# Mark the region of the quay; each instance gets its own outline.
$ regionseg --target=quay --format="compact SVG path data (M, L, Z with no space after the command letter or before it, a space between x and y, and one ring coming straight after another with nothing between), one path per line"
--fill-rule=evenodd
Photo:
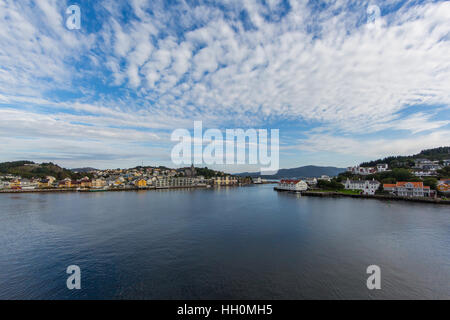
M337 192L332 192L326 191L322 192L318 191L297 191L285 190L274 187L274 190L281 192L298 193L303 196L320 197L334 197L332 198L346 197L364 199L374 199L388 201L405 201L421 203L441 204L448 205L450 204L450 200L446 200L437 198L413 197L406 197L391 195L376 195L354 194L349 194Z

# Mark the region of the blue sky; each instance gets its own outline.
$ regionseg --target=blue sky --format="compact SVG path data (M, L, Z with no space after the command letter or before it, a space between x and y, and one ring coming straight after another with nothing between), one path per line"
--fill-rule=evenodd
M150 0L116 1L108 0L71 2L58 0L24 1L0 0L0 161L27 159L37 161L52 161L67 167L91 166L101 168L131 167L143 163L147 165L161 164L171 166L170 154L175 142L170 141L170 134L177 128L193 129L193 121L202 120L204 128L263 128L280 130L280 163L283 168L312 164L321 165L348 166L385 156L416 153L423 149L450 144L450 1L345 1L341 0L305 1L287 0L233 1L164 1ZM76 3L81 9L81 30L66 29L66 7ZM258 171L257 167L238 165L217 168L231 172ZM375 5L381 14L373 16L369 8Z

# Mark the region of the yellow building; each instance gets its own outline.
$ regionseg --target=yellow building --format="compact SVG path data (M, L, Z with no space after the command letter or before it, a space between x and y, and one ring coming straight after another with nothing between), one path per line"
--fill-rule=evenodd
M58 187L61 188L70 188L72 187L72 183L71 179L67 178L59 182Z
M95 188L102 188L106 186L106 181L102 179L94 179L92 182L92 187Z
M80 183L80 187L83 188L90 188L92 187L92 183L90 179L88 177L84 177L86 178L81 179Z
M450 184L444 183L443 184L439 184L437 187L437 190L444 193L450 193Z
M65 188L71 188L72 186L72 182L70 178L67 178L63 180L63 184Z
M52 185L56 180L56 178L52 176L48 176L47 175L46 180L49 180L49 185Z
M142 187L146 187L147 185L147 181L143 179L139 179L135 181L135 185L140 188Z
M238 181L236 177L230 176L227 176L223 177L216 177L215 180L215 184L218 185L224 186L225 185L232 185L237 184Z
M43 179L38 182L38 187L41 188L47 188L51 186L53 184L49 181L51 180L45 179Z
M16 180L11 181L9 185L10 188L13 189L17 189L21 187L21 181L20 179L16 179Z

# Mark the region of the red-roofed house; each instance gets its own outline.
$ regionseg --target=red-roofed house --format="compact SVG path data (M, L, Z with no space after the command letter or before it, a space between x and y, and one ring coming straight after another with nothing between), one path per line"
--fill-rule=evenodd
M423 182L398 182L395 184L384 184L383 186L384 190L389 192L398 196L409 197L430 197L431 192L430 187L423 185Z
M306 191L308 188L308 186L306 182L302 180L281 180L279 184L278 185L277 189L281 190L292 191Z

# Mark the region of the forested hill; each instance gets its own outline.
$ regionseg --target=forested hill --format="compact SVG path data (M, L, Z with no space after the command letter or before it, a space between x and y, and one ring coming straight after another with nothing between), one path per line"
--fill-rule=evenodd
M386 158L368 162L365 162L360 165L363 167L372 167L378 164L383 163L387 163L390 168L408 168L414 166L414 160L419 159L440 160L450 159L450 146L442 147L424 150L417 154L409 156L398 156L386 157Z
M8 162L0 163L0 175L10 174L20 176L23 178L30 178L37 177L42 178L48 176L52 176L58 179L73 178L74 173L69 170L62 168L55 164L51 163L46 163L38 164L31 161L16 161L12 162Z

